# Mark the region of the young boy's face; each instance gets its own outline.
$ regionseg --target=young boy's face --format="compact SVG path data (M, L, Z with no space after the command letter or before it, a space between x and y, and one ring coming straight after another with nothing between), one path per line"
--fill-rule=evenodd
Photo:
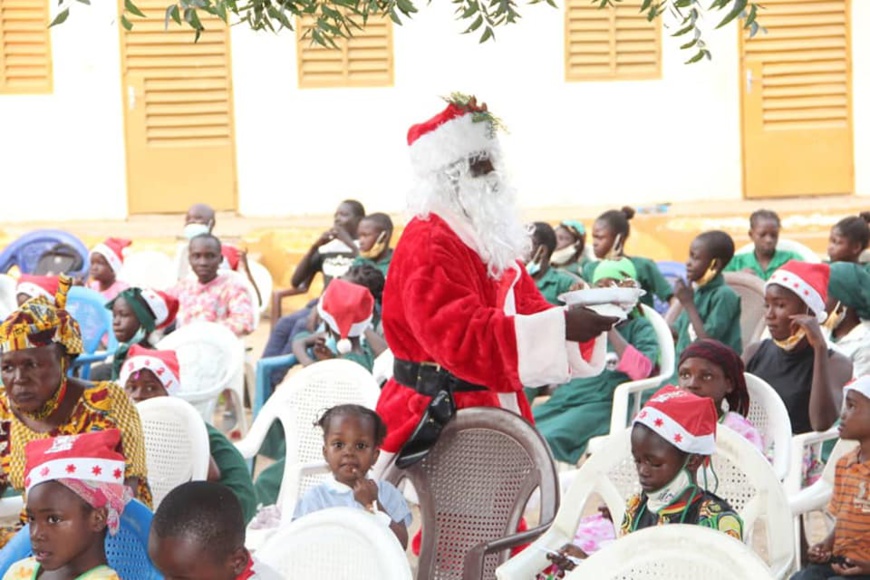
M370 251L384 231L378 227L375 223L369 220L363 219L359 224L357 231L357 234L359 242L359 250L362 252L366 252Z
M115 273L103 255L99 253L92 253L90 257L89 275L92 279L104 284L111 284L115 278Z
M774 254L778 241L780 226L775 220L762 218L757 220L754 226L752 226L749 232L749 236L754 245L756 252L765 257L770 257Z
M184 537L171 537L161 538L152 530L149 536L148 553L153 564L159 570L166 580L235 580L244 570L247 565L248 555L244 548L239 548L221 558L217 558L198 543L196 539Z
M686 463L686 455L643 424L636 424L633 428L631 434L631 446L640 485L644 492L651 493L663 488L674 479Z
M138 330L141 324L133 309L124 298L117 297L114 302L112 308L113 332L119 342L129 342Z
M168 396L168 393L162 383L153 372L147 369L141 369L131 375L124 386L126 392L131 399L136 403L156 397Z
M859 393L853 390L848 390L846 393L841 414L841 422L839 426L840 436L843 439L864 439L870 436L870 399Z
M709 268L713 258L707 244L696 238L692 243L689 250L689 256L686 265L686 277L689 282L695 282L701 279Z
M106 527L105 510L95 510L68 488L56 482L50 481L34 486L27 495L26 513L30 528L30 537L34 557L44 569L50 571L69 566L73 569L79 568L78 564L85 565L95 543L103 544L103 533Z
M323 455L337 481L352 488L359 478L365 478L368 472L377 459L379 454L375 440L375 426L369 418L352 415L339 415L331 417L324 434Z
M190 265L200 282L204 284L213 280L216 276L222 260L222 256L220 248L213 238L195 238L190 242L189 249L189 261Z
M835 226L831 231L827 251L831 262L856 262L862 251L860 244L851 240L842 234L839 228Z

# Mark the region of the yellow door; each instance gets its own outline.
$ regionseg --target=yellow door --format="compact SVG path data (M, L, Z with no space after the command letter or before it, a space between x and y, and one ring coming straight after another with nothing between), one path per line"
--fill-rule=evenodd
M229 36L228 28L217 18L202 19L205 29L198 42L194 42L194 30L171 22L167 30L164 24L166 0L139 0L136 4L146 14L146 18L131 16L132 31L122 30L122 66L125 116L128 204L129 214L183 212L193 203L206 202L218 210L236 210L236 180Z
M758 21L768 32L760 31L754 38L742 37L742 96L744 181L744 195L748 198L760 198L853 193L854 183L851 107L851 72L849 30L849 0L762 0L764 9L758 11Z

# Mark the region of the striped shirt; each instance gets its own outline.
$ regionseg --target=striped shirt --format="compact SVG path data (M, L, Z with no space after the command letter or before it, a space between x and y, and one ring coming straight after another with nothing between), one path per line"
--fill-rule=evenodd
M858 462L860 447L842 457L836 464L834 489L828 510L836 519L833 554L839 556L845 556L855 560L870 560L870 489L870 461Z

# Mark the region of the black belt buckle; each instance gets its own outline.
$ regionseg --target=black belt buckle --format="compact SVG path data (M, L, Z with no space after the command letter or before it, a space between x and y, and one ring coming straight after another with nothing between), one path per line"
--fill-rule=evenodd
M440 391L445 390L445 378L449 376L440 364L429 362L421 362L418 366L414 388L419 393L432 398L436 397Z
M424 412L423 416L414 431L398 453L396 460L397 467L404 469L422 460L436 443L445 425L455 416L456 410L455 403L449 390L444 389L438 392L432 399Z

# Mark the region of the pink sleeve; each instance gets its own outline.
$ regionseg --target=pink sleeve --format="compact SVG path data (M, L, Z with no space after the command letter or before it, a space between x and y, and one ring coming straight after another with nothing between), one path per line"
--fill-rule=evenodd
M750 421L738 413L728 411L722 423L742 436L751 443L764 455L766 455L766 448L762 437L758 430L754 427Z
M652 361L630 344L628 344L615 370L627 374L631 380L639 380L649 377L653 367Z

